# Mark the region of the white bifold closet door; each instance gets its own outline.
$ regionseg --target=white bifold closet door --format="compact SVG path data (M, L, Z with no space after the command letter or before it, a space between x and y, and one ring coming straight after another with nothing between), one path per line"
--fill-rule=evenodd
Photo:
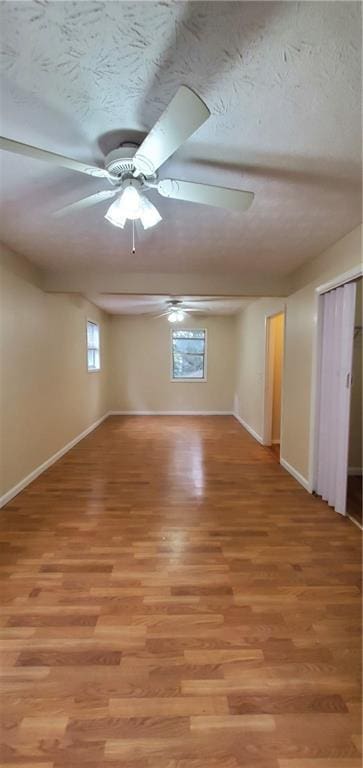
M326 293L321 297L322 307L322 322L320 342L320 382L318 432L317 438L318 456L316 483L316 492L341 514L346 515L350 403L355 309L356 284L351 282Z

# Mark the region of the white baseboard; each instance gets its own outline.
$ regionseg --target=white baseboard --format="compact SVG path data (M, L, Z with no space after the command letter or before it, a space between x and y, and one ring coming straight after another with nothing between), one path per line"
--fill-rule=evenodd
M294 467L290 465L287 461L280 457L280 464L311 494L311 488L308 480L301 475ZM234 412L234 416L240 423L261 445L266 446L264 442L262 437L257 433L240 417Z
M96 428L108 417L109 413L106 413L105 415L91 425L43 463L34 469L34 470L8 491L0 498L0 509L11 500L42 473L63 456L67 452Z
M262 437L246 422L236 413L233 413L234 416L245 429L262 445L266 445L265 444Z
M351 476L361 476L363 475L363 471L361 467L349 467L348 470L348 475Z
M358 520L355 519L355 518L348 514L347 516L351 521L352 522L362 531L363 529L362 525L360 524Z
M122 411L116 410L118 411L109 411L108 416L117 416L121 415L134 416L200 416L229 416L233 415L232 411L199 411L195 410L191 411L179 411L175 410L171 411L160 411L152 410L138 411L134 410Z
M280 456L280 463L310 494L312 491L309 481L303 476L291 465L284 459Z

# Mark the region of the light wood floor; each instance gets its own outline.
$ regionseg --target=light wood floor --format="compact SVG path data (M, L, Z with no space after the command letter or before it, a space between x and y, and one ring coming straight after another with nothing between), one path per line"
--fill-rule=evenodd
M3 726L2 766L29 768L346 768L359 768L360 556L360 530L302 489L277 463L274 454L254 441L232 417L112 417L12 501L1 513L3 598L2 624L3 650L2 706Z

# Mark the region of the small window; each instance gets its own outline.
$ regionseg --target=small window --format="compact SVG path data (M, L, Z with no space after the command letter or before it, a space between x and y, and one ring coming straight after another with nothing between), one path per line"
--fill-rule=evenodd
M198 380L202 381L206 380L206 330L172 330L172 380Z
M87 361L88 371L96 371L100 370L100 337L99 326L96 322L87 321Z

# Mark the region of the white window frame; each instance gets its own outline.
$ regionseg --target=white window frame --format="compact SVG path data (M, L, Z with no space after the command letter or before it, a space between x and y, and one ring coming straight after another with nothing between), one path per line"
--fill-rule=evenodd
M193 328L170 328L170 381L173 383L207 383L207 352L208 348L207 329L199 327ZM184 377L177 377L177 378L173 376L173 332L178 330L193 331L204 331L204 378Z
M91 318L87 318L86 321L86 365L88 373L99 373L101 370L101 334L100 323ZM98 327L98 335L99 343L98 348L94 347L88 347L88 324L92 324ZM97 349L99 356L99 367L90 367L88 363L88 353L90 349Z

